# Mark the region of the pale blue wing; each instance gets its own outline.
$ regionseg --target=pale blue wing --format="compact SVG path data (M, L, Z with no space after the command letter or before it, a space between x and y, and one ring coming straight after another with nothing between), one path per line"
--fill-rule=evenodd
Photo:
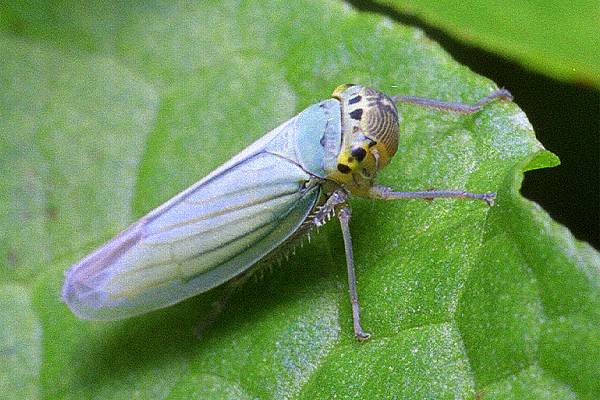
M263 151L241 160L216 174L212 174L201 182L145 217L69 270L62 297L79 317L87 319L120 319L170 305L219 285L244 271L290 236L304 220L315 204L319 195L319 186L307 189L302 186L311 177L301 167L276 155Z
M326 100L309 107L301 113L267 134L200 181L150 213L67 271L62 296L74 313L83 319L120 319L168 306L214 287L242 273L289 237L300 225L315 205L320 194L320 187L315 179L310 189L304 186L309 179L323 176L324 167L337 153L341 142L340 109L338 100Z

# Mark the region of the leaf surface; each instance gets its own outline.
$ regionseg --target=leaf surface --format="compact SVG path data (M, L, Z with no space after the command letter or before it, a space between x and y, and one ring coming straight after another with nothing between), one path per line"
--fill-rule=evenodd
M554 166L558 158L543 149L517 104L498 102L468 117L400 104L402 138L397 155L378 180L402 190L449 188L498 192L497 206L490 208L479 202L453 200L381 202L354 199L352 228L363 324L374 336L361 345L353 337L341 235L336 222L328 224L288 262L239 291L201 342L192 337L192 328L202 321L219 289L160 311L128 320L108 323L78 321L59 300L64 269L144 214L211 171L260 136L311 104L326 98L339 83L354 82L372 86L388 93L424 96L451 101L473 102L495 90L495 84L458 64L418 30L332 2L298 2L103 3L85 4L70 2L2 6L0 81L0 300L0 337L10 338L0 352L0 392L21 394L25 398L195 398L238 399L390 398L510 398L547 398L549 393L565 398L595 398L599 392L600 286L598 254L518 194L524 170Z

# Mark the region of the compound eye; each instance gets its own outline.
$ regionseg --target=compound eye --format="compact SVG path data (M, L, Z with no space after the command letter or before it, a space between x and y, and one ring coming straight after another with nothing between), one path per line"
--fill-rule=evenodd
M353 171L352 170L348 165L340 163L338 163L337 166L337 170L342 173L344 174L348 174Z
M365 158L367 154L367 152L364 148L360 147L356 147L352 149L351 154L357 161L362 162Z

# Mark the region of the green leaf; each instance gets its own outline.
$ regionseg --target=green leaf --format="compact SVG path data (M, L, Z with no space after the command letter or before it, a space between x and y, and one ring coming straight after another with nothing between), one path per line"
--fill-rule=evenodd
M22 286L11 284L1 284L0 289L0 359L2 363L0 370L0 398L11 398L35 398L39 392L39 377L42 358L41 333L40 321L32 307L30 294Z
M444 30L461 40L499 54L545 74L556 78L600 87L600 47L597 42L600 35L600 2L593 0L557 1L517 1L483 1L471 0L458 2L449 0L444 1L404 0L375 0L375 2L389 7L400 12L418 16L429 24Z
M470 116L450 114L402 104L402 136L397 155L378 180L406 191L442 187L498 192L498 203L492 209L477 201L381 202L354 199L352 227L363 324L374 336L366 343L357 343L353 336L342 243L337 222L328 225L284 265L240 290L201 342L191 334L221 293L218 289L166 309L124 321L102 323L77 320L59 299L63 270L130 223L203 176L257 138L311 104L327 97L339 83L354 82L370 85L391 94L410 94L470 103L490 93L496 85L456 63L418 30L332 2L298 2L99 3L68 2L1 6L0 43L0 219L0 331L0 393L28 398L238 398L499 398L595 398L599 391L600 260L595 250L577 240L518 192L524 170L554 166L559 161L536 141L531 126L516 104L497 102Z

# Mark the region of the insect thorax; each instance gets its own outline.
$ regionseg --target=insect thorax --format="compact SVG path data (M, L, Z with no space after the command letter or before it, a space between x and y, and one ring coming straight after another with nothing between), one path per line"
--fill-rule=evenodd
M331 96L340 101L342 139L341 148L336 161L335 170L328 171L328 178L334 180L355 194L360 194L372 186L375 174L388 164L391 158L397 151L399 131L399 123L398 114L394 102L386 95L376 90L358 85L340 85Z

